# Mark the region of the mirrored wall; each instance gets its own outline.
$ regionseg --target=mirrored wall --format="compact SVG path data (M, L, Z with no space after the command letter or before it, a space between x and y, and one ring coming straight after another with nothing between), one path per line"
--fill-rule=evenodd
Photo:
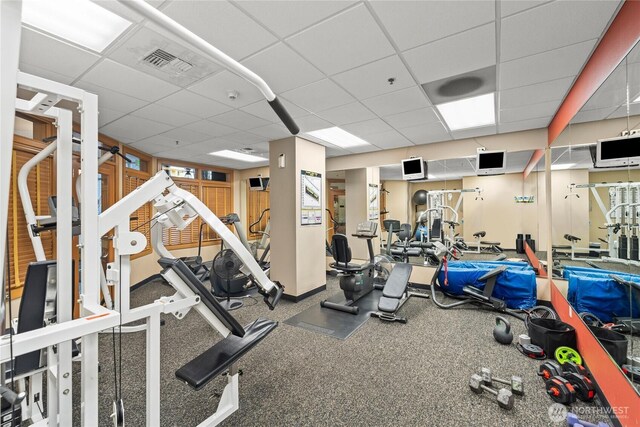
M640 378L634 375L633 365L640 369L640 265L639 247L640 227L640 167L634 151L640 152L640 46L636 46L585 105L553 144L551 174L554 211L552 235L554 274L564 280L555 280L558 286L566 289L569 302L580 315L606 350L638 389Z

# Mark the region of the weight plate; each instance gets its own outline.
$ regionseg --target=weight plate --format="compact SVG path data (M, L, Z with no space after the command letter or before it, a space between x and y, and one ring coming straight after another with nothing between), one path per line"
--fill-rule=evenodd
M590 326L601 327L605 324L598 318L598 317L591 313L587 312L584 312L579 314L579 316L583 321L586 324Z
M555 357L558 362L562 364L568 361L574 362L579 365L582 365L582 359L579 353L575 350L569 347L561 346L556 349L555 353Z
M551 308L544 306L536 306L531 309L529 313L531 317L535 318L556 319L557 317L556 313Z

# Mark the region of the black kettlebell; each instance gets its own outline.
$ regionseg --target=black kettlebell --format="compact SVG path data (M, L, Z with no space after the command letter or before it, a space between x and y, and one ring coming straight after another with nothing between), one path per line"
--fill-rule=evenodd
M508 345L512 343L513 339L513 334L511 330L511 326L509 321L505 318L499 315L496 319L496 326L494 327L493 334L495 340L501 344Z

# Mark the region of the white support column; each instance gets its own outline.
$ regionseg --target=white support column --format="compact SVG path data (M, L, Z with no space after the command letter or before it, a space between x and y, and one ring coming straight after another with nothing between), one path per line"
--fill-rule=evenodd
M15 113L16 83L19 57L21 34L21 16L22 4L20 0L15 1L0 1L0 135L0 241L4 242L7 231L9 196ZM3 242L0 246L0 280L4 280L6 260L6 246ZM4 320L4 285L0 294L0 318ZM3 320L0 333L5 329Z
M96 95L84 92L82 96L82 102L80 106L81 118L81 168L83 175L81 183L81 198L84 202L81 209L81 257L82 261L81 280L83 293L81 297L81 315L88 315L84 307L100 305L100 271L102 267L100 259L101 249L101 242L98 230L97 188L98 166L98 100ZM82 410L82 426L98 426L99 415L98 364L99 341L97 332L83 337L82 352L82 364L81 393L83 405Z
M71 111L59 109L57 113L57 137L56 173L57 217L56 239L57 245L56 253L57 261L56 277L57 289L57 308L56 315L58 324L72 320L74 296L73 270L72 266L73 254L72 247L73 243L72 226L72 192L73 186L72 173L73 167L72 162L73 158L72 147L73 120ZM62 426L72 425L73 406L72 401L72 355L71 340L58 344L58 368L57 373L58 387L58 409L59 417L58 421Z
M160 315L158 311L147 318L146 351L146 425L150 427L160 426L160 378L161 374L160 357Z

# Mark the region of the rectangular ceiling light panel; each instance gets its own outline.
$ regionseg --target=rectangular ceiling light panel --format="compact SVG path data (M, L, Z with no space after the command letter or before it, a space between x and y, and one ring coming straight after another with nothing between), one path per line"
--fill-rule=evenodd
M22 19L24 23L67 41L74 43L97 52L101 52L108 46L130 26L131 22L88 0L23 0L23 6Z
M491 93L442 104L436 105L439 111L451 131L463 129L481 127L495 124L495 93Z

